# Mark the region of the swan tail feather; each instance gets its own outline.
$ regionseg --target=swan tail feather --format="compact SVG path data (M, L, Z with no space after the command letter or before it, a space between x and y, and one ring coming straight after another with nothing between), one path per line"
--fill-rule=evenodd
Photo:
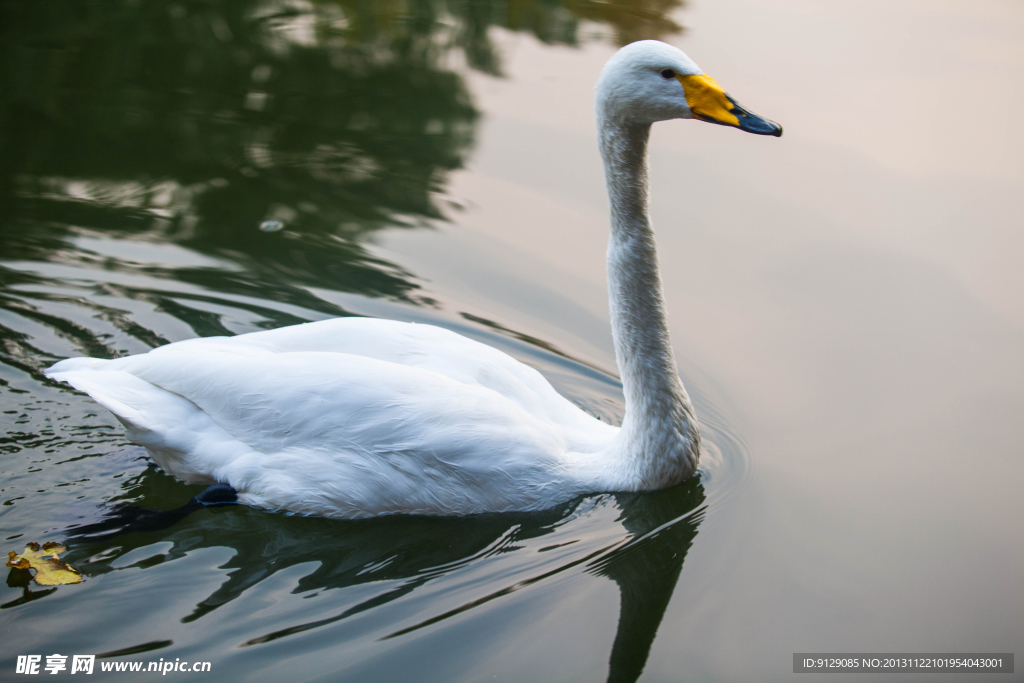
M147 448L157 464L172 475L189 483L212 484L222 480L217 475L218 464L227 465L240 450L250 450L218 425L194 403L179 395L168 391L127 372L103 370L96 364L73 364L69 367L65 361L47 370L47 377L66 383L83 392L109 411L125 426L129 440Z

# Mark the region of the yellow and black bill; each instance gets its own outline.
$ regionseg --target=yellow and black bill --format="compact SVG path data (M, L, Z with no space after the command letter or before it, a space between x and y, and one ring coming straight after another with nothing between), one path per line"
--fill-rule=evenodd
M781 137L783 130L781 125L746 110L721 88L713 78L704 74L677 76L682 85L693 117L700 120L721 125L735 127L755 134Z

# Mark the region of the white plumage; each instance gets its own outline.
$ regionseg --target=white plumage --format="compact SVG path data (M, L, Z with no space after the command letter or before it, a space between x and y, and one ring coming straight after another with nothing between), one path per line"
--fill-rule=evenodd
M683 53L663 43L645 41L622 48L605 68L598 89L597 111L612 212L608 262L613 334L626 397L626 416L621 429L602 423L559 395L538 372L497 350L436 326L364 318L337 319L226 338L193 339L164 346L144 354L111 360L75 358L56 363L46 374L85 392L119 418L132 441L145 446L156 462L170 474L189 483L226 483L238 491L241 503L329 517L352 518L399 513L460 515L484 512L543 509L588 492L663 488L692 475L699 455L699 435L691 404L679 380L668 337L652 232L647 218L646 145L650 124L658 119L698 117L684 76L701 73Z

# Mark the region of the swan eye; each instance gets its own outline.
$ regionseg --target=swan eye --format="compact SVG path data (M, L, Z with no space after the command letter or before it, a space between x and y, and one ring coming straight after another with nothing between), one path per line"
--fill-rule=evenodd
M666 69L661 72L661 76L666 79L673 79L676 75L674 71L670 69Z

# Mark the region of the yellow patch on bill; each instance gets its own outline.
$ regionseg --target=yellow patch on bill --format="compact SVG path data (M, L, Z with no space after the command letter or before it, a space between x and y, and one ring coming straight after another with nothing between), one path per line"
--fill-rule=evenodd
M733 103L729 100L724 91L713 78L704 74L696 75L676 75L682 85L689 107L696 118L735 126L739 126L739 119L731 112L734 107Z
M27 544L23 553L18 554L11 550L6 566L19 569L35 569L33 579L39 585L56 585L78 583L82 581L81 573L69 565L60 561L57 556L66 551L65 547L59 543L51 542L44 543L41 547L38 543L32 542Z

